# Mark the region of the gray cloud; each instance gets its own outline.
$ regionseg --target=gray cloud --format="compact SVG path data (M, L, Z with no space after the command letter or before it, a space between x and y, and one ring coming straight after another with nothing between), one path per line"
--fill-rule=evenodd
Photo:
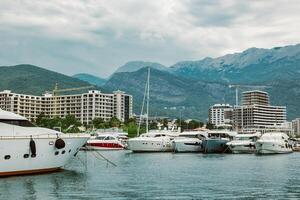
M153 0L75 0L69 1L53 0L49 1L43 0L20 1L2 0L0 4L0 65L8 65L22 63L30 63L68 74L72 74L80 72L87 72L102 76L108 76L119 66L130 60L141 60L161 62L162 64L169 65L181 60L198 59L208 56L214 57L243 50L252 46L269 48L271 47L299 43L300 2L296 0L291 0L287 3L280 0L265 1L255 0Z

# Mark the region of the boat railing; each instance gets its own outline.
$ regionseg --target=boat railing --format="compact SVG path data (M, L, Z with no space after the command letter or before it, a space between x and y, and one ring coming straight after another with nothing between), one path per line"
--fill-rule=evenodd
M29 138L38 139L42 139L55 138L59 137L60 138L76 138L89 137L89 135L87 134L75 134L69 133L71 134L58 134L60 135L52 134L47 134L31 135L18 135L4 136L0 136L0 140L9 139L31 139Z

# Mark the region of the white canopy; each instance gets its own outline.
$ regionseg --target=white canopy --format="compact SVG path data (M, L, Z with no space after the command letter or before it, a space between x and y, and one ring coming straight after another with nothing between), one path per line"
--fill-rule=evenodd
M11 112L5 111L1 109L0 110L0 121L1 119L8 120L27 120L26 118L17 114Z

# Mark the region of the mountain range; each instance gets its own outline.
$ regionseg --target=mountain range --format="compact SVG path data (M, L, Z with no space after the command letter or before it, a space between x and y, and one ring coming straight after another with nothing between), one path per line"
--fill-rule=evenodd
M150 90L150 108L152 116L163 116L189 118L193 118L206 120L209 106L215 103L227 103L234 104L235 94L234 89L228 87L231 83L240 85L240 91L259 89L269 92L272 105L287 105L288 119L292 119L296 117L300 117L300 44L282 47L276 47L271 49L251 48L239 53L230 54L216 58L206 58L194 61L182 61L170 66L165 66L156 62L134 61L128 62L121 67L107 79L100 78L87 74L78 74L71 77L30 65L22 65L7 67L0 67L0 90L5 89L11 89L17 92L27 93L40 94L45 90L51 90L58 81L60 88L77 87L86 86L92 84L105 91L113 91L119 89L133 95L134 112L138 114L140 111L147 73L147 67L151 67Z
M240 91L260 89L269 92L272 105L287 105L288 119L292 119L300 116L300 44L282 47L276 47L271 49L251 48L240 53L230 54L216 58L206 58L196 61L182 61L168 67L154 63L148 63L141 61L130 62L125 64L126 68L115 72L105 84L103 87L112 90L119 88L133 95L136 102L136 106L140 106L141 99L146 78L146 66L150 66L152 69L151 81L150 85L151 95L152 115L182 116L188 118L196 118L204 120L207 118L208 110L209 106L215 103L227 103L234 104L235 95L233 89L229 88L229 85L234 84L240 85ZM140 109L135 106L135 112Z

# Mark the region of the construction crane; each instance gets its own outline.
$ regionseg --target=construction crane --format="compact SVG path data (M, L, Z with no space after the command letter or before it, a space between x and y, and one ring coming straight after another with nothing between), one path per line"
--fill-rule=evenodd
M242 85L232 84L234 85L229 85L229 88L235 88L235 91L236 95L235 93L236 97L235 95L236 101L236 106L240 105L239 104L239 89L244 88L249 88L264 89L269 88L272 86L258 85Z
M52 92L53 97L54 96L58 96L59 92L64 92L73 91L87 89L93 88L95 87L91 85L91 86L80 87L74 88L58 89L58 83L56 83L55 87Z

